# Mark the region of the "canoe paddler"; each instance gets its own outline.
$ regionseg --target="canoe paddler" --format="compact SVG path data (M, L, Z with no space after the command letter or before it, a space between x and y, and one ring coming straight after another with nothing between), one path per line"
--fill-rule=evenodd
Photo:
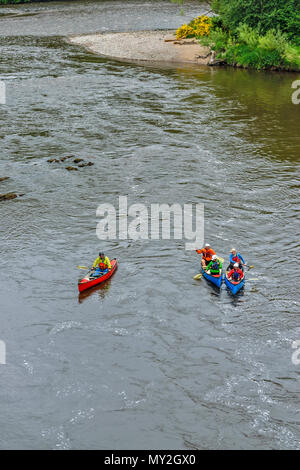
M235 263L238 263L240 269L243 269L243 266L247 265L244 259L240 253L239 254L235 248L232 248L230 254L229 258L230 262L229 267L228 265L227 271L232 270L234 266Z
M99 255L93 264L93 270L96 269L100 269L101 271L110 270L111 270L111 264L109 258L102 252L100 252Z
M212 257L212 261L206 266L206 271L207 269L208 274L217 275L219 275L222 270L222 264L220 260L217 255L213 255Z
M216 254L212 248L211 249L210 244L206 243L204 248L195 251L199 254L202 254L202 258L201 263L203 268L205 269L208 264L212 261L212 256Z
M240 269L239 264L240 263L235 263L232 270L228 273L228 279L237 282L243 279L244 275L243 271Z

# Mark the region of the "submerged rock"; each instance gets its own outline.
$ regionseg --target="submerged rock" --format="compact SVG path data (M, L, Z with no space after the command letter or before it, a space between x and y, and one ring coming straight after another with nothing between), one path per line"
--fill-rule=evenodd
M78 165L78 166L82 168L82 167L93 166L94 164L94 163L89 161L89 162L82 163Z
M80 158L77 158L72 161L77 164L78 163L82 162L84 160Z
M69 166L65 168L67 169L65 170L72 171L77 171L79 170L75 167Z
M0 182L6 181L7 180L11 178L7 177L0 177Z
M48 159L47 162L51 163L56 162L54 163L59 163L59 160L54 158L52 159Z
M7 193L3 194L0 194L0 201L15 199L15 198L23 196L25 194L21 194L19 195L15 193Z

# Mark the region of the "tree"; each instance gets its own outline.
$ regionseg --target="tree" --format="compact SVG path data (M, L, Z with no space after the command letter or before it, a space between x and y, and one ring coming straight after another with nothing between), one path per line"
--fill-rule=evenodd
M258 28L260 33L264 34L271 29L279 29L287 34L289 38L295 40L300 38L300 0L212 0L212 6L213 10L222 17L223 22L225 26L232 30L236 30L240 23L244 23L254 28Z

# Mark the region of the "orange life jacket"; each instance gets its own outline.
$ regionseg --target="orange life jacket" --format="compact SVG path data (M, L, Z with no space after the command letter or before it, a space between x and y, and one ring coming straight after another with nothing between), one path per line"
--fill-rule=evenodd
M206 261L210 261L212 260L212 256L216 254L213 249L209 248L204 248L200 250L196 250L198 254L202 254L203 258Z

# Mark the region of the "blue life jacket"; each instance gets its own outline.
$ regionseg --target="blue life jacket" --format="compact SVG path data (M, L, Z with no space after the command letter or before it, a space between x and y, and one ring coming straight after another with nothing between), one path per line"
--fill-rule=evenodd
M219 270L219 263L216 261L214 261L211 267L212 270Z
M104 269L106 270L100 270L102 269L98 268L94 271L93 276L97 277L95 276L99 276L107 273L108 272L108 268Z
M238 271L234 271L232 275L233 280L238 281L240 278L240 273Z

